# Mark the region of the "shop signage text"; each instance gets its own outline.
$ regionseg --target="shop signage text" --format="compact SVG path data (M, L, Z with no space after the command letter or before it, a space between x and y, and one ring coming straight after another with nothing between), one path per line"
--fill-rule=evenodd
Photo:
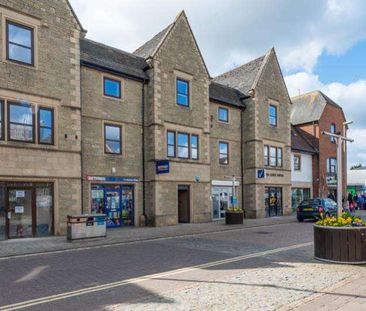
M170 164L169 160L159 160L157 161L156 162L156 174L166 174L170 172Z
M128 182L133 183L138 182L139 179L138 178L128 177L124 177L106 176L87 176L86 180L87 179L89 181L110 182Z

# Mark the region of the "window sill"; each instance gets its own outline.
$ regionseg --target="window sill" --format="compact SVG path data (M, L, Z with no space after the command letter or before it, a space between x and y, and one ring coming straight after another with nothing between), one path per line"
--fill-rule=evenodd
M6 59L3 59L3 63L11 65L14 65L28 69L29 69L33 70L38 71L38 66L35 64L31 65L31 64L28 65L24 63L21 63L19 62Z

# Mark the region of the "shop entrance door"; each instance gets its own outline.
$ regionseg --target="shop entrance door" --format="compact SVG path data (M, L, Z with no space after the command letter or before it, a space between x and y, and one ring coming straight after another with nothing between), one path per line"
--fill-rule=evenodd
M266 187L265 190L265 201L266 217L270 217L281 216L283 215L282 206L282 188L276 187Z
M34 218L35 209L33 206L33 192L31 188L8 188L7 193L7 209L6 213L7 219L7 234L8 238L16 238L33 237L35 234L35 227Z
M104 212L107 216L107 227L119 227L122 225L121 220L122 214L122 210L120 202L121 195L121 191L119 186L115 186L117 187L110 187L105 189L104 208Z
M178 222L181 223L189 223L190 221L190 203L189 186L179 186L178 189Z

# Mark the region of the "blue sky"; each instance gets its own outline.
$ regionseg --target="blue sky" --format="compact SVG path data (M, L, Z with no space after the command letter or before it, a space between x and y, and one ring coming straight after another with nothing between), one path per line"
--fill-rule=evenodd
M214 76L247 62L264 54L270 47L275 47L290 95L316 90L321 90L343 107L348 120L355 121L349 133L356 141L349 146L348 159L348 166L359 163L366 164L366 81L366 0L234 0L108 0L108 6L105 1L95 0L70 0L84 28L88 30L88 38L131 52L137 48L173 21L177 14L184 8L210 73Z

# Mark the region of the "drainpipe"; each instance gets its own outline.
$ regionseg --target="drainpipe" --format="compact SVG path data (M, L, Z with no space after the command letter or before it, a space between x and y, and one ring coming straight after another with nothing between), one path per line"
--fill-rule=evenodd
M141 114L142 116L142 178L143 202L142 201L143 207L143 214L145 221L145 226L147 226L148 220L147 222L146 207L146 183L145 178L146 180L145 165L145 87L146 81L144 78L142 88Z
M241 193L242 209L244 212L244 218L246 215L245 211L244 206L245 208L244 199L244 155L243 136L243 128L244 116L244 112L246 109L246 105L244 102L245 99L249 98L249 96L247 97L243 97L239 99L243 102L243 106L241 110L241 118L240 129L241 133L240 137L241 151L241 163L240 161L242 179L241 180Z

